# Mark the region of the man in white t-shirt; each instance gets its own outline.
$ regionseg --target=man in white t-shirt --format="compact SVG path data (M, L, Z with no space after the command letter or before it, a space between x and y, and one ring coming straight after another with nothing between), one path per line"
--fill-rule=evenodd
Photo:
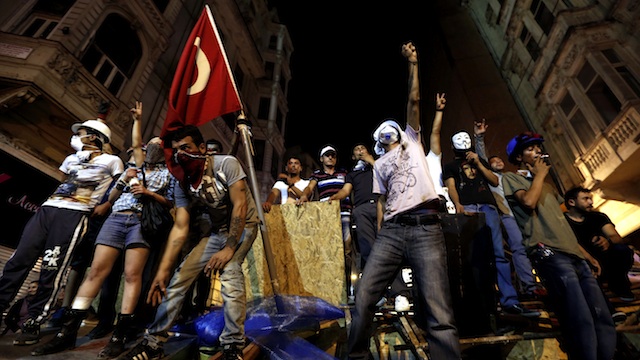
M77 152L67 156L59 168L68 177L42 205L25 226L17 248L5 266L0 281L0 313L8 306L40 256L42 260L38 289L34 299L29 305L29 317L22 326L22 332L14 341L14 345L29 345L37 343L40 337L40 324L46 320L49 312L55 303L61 284L62 274L68 265L75 247L86 232L89 216L106 214L110 206L108 202L98 205L111 184L123 171L124 166L121 158L102 152L103 145L110 142L111 132L108 126L99 118L72 125L73 134L70 144Z
M349 335L348 350L350 359L370 359L370 338L375 327L373 320L375 305L405 260L411 266L413 278L420 296L426 304L423 322L428 325L427 339L431 359L460 359L461 355L457 330L454 318L449 284L444 236L439 215L440 200L430 175L420 134L418 67L417 51L412 43L403 44L402 53L408 59L410 92L407 113L407 125L404 132L395 120L389 119L383 122L374 133L375 151L380 156L375 163L373 173L373 193L378 195L378 233L357 289L355 310L353 314Z
M296 156L290 156L286 166L286 179L280 179L275 182L266 200L262 205L265 212L269 212L273 204L284 204L288 203L295 204L296 200L302 195L302 193L309 183L309 180L301 178L302 165L300 159Z

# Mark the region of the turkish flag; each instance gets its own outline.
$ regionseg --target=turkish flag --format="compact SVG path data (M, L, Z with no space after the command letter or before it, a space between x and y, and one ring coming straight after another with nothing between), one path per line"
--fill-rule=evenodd
M209 6L205 5L203 12L195 25L185 45L174 76L169 95L169 104L166 118L161 133L161 137L172 131L187 125L199 126L213 120L218 117L242 109L240 98L229 65L228 60L212 15ZM165 156L170 169L178 179L182 181L181 171L173 163L171 158L172 152L169 144L165 144Z

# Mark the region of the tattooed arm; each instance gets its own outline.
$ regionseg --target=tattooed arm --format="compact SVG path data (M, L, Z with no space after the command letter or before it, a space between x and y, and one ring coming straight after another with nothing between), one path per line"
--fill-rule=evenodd
M212 256L204 270L208 277L213 272L223 269L233 256L245 226L247 210L247 193L249 190L247 186L246 179L242 179L229 186L229 193L233 208L232 209L226 246Z

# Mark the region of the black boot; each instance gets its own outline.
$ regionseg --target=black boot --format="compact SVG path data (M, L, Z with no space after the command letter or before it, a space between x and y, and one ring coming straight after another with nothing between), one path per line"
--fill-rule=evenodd
M34 349L31 354L35 356L57 353L65 350L74 348L78 331L83 319L87 316L87 310L80 310L72 309L66 311L62 319L62 327L61 329L52 340Z
M118 314L118 320L111 338L110 339L108 344L102 349L98 355L98 358L113 358L119 356L125 349L125 345L128 340L126 335L128 330L134 325L134 314Z

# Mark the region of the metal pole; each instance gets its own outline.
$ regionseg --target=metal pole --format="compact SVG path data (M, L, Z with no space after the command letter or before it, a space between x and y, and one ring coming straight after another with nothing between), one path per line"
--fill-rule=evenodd
M246 120L245 116L242 114L238 116L236 126L241 137L245 152L249 173L251 188L258 213L260 221L260 229L264 246L264 251L268 269L277 309L281 312L282 308L279 299L280 292L278 279L271 246L269 239L263 210L261 204L259 188L253 160L253 152L250 137L250 121Z

